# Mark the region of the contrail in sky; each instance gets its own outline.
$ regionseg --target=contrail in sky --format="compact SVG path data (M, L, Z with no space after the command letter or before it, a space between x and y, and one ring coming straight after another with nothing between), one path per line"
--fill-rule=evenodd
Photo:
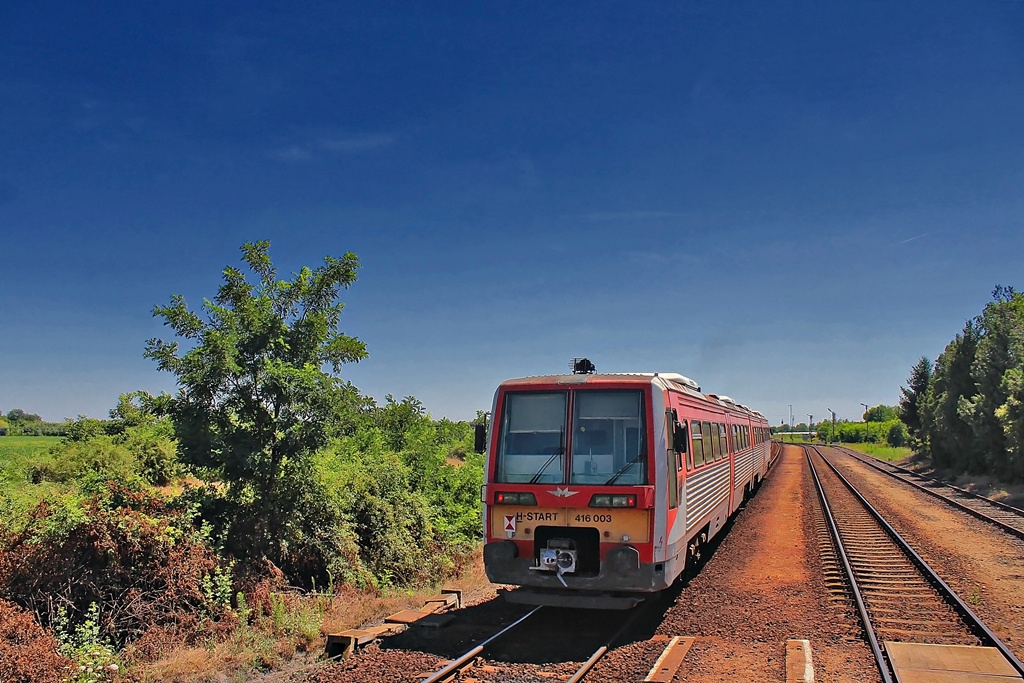
M899 244L904 244L914 240L918 239L927 235L929 233L925 233L899 242Z

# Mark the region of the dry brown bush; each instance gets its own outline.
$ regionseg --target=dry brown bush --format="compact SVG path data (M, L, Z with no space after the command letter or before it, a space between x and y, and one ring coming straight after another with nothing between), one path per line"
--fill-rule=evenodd
M58 608L65 608L73 623L80 621L92 603L98 604L102 635L121 645L136 640L155 626L178 634L185 641L208 628L210 619L224 613L203 590L204 578L212 575L219 564L216 555L193 529L190 518L161 498L131 490L110 481L106 495L95 497L85 504L84 520L67 523L45 501L32 511L26 527L4 539L0 560L0 596L16 603L35 613L43 624L52 624Z
M13 604L5 601L0 601L0 681L7 683L55 683L70 675L72 664L70 660L60 655L57 650L58 643L51 633L43 630L27 612Z

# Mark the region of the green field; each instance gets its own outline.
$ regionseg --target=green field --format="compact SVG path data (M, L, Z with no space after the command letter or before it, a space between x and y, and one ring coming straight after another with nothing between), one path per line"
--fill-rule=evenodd
M24 480L27 466L34 461L44 458L51 447L61 441L61 437L39 436L2 436L0 440L0 476L5 482L14 483Z

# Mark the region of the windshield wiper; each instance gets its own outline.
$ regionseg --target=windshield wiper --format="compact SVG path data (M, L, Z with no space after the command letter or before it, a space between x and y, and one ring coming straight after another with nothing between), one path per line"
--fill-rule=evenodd
M621 468L608 480L601 485L611 485L621 476L627 472L632 466L640 462L645 455L644 453L638 453L633 459L628 462Z
M528 483L532 484L536 484L545 471L555 460L557 458L565 452L564 443L564 427L560 432L560 445L539 470L538 470Z

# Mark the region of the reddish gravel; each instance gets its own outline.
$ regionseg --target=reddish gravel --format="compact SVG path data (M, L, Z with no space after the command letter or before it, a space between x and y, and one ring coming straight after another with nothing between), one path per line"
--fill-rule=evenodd
M656 630L660 634L698 637L674 680L699 681L784 681L786 639L810 639L816 680L860 682L880 680L869 648L860 642L855 616L850 609L831 607L823 580L815 533L816 499L802 449L788 446L759 491L735 519L731 529L701 571L688 582ZM635 667L629 647L612 652L587 682L638 680L618 673ZM645 675L662 649L647 656Z
M916 550L1019 658L1024 659L1024 592L1024 542L901 482L897 481L834 449L821 448L823 452Z
M365 683L394 683L404 681L418 681L441 666L442 662L437 656L415 651L392 651L383 657L378 645L369 645L359 656L341 662L333 663L305 679L311 683L334 683L338 681L359 681Z

